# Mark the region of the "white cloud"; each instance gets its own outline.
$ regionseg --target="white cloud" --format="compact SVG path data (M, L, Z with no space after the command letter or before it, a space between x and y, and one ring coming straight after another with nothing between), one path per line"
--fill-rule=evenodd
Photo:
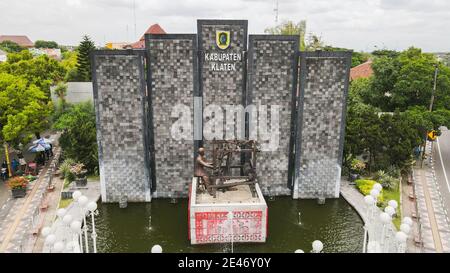
M196 19L214 18L225 19L247 19L249 23L249 33L263 33L265 28L275 25L275 0L229 0L225 1L195 0L62 0L1 0L0 7L1 13L0 34L26 34L33 40L42 39L54 40L62 44L77 44L83 34L89 34L100 46L108 41L133 41L139 38L149 25L158 22L168 33L196 33ZM279 0L279 22L286 20L297 21L307 19L308 30L321 35L325 41L333 45L361 50L372 50L375 45L396 49L403 49L412 45L421 47L426 51L450 51L450 37L447 29L450 24L450 1L443 0ZM134 26L133 1L136 7L136 36Z

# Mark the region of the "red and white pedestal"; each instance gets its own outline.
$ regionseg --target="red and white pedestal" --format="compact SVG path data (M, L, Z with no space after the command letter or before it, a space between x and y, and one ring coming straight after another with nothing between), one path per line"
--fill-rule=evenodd
M188 210L189 218L188 222L189 226L189 238L192 244L228 243L232 241L236 243L255 242L265 242L267 235L267 227L268 215L267 206L258 184L255 185L256 191L256 197L252 196L249 185L243 185L234 187L236 191L227 191L224 193L217 191L216 199L206 193L197 193L197 178L193 178L189 193L189 203Z

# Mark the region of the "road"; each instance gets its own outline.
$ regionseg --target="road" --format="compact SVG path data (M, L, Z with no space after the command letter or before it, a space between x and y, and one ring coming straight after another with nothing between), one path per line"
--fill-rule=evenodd
M446 212L449 213L450 211L450 131L445 127L441 127L442 134L433 144L433 152L434 166L439 189Z

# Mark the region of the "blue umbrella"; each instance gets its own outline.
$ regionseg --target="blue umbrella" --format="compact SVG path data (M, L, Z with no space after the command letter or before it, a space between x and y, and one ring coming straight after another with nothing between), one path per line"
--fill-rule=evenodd
M28 149L31 152L41 152L47 150L51 149L50 148L50 145L46 144L43 144L40 143L36 144L32 146Z

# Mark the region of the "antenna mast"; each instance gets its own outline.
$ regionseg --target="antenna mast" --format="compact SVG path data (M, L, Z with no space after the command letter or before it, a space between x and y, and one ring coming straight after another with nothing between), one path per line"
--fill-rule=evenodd
M135 0L133 0L133 11L134 27L134 34L135 38L137 38L136 25L136 13L135 4Z

